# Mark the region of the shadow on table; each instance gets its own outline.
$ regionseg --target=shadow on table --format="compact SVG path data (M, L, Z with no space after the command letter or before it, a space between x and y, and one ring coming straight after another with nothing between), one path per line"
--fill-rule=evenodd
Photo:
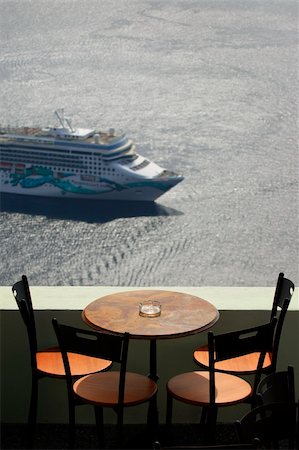
M145 216L169 216L182 215L183 213L177 210L152 202L118 201L101 200L56 198L18 195L12 194L1 193L0 200L0 207L1 211L34 215L42 215L54 219L81 221L99 223L107 222L119 218L125 218Z

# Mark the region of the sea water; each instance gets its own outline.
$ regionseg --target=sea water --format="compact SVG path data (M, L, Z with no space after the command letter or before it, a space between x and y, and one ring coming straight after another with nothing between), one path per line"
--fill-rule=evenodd
M1 243L0 284L11 286L24 272L32 285L193 286L274 286L279 270L298 283L298 207L297 106L298 17L297 2L290 0L146 0L74 1L60 0L44 1L0 0L0 124L47 125L54 123L53 111L63 106L76 126L123 129L136 143L139 153L166 168L182 174L186 179L151 205L96 202L59 202L52 199L9 196L1 199Z

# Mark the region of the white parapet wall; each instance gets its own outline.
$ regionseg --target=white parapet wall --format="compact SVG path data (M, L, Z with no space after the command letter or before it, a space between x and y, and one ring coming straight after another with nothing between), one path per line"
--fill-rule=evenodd
M123 287L99 286L31 286L30 288L35 310L82 310L87 304L96 299L109 294L123 291L153 289L183 292L200 297L210 302L220 310L255 310L259 311L264 310L271 310L275 287L269 287L173 287ZM0 310L12 310L17 308L12 295L11 287L0 287ZM289 308L291 310L299 310L298 295L296 289Z
M26 332L10 287L0 287L1 353L1 421L5 423L26 423L31 389L29 351ZM159 289L184 292L201 297L215 305L220 312L220 318L213 328L216 333L252 326L266 322L269 318L275 287L170 287L150 287L141 289ZM80 287L58 286L30 286L35 311L39 343L41 347L55 345L56 341L50 320L55 316L60 322L86 327L81 318L81 312L87 304L96 299L112 293L140 289L140 287L115 287L93 286ZM161 424L165 421L165 405L166 401L165 384L170 377L182 372L198 369L193 360L193 349L206 342L206 332L178 339L161 340L157 342L157 360L159 376L158 404ZM295 290L286 318L281 339L278 362L278 370L284 370L289 364L295 367L296 386L296 395L299 396L299 313L298 294ZM67 400L64 380L45 379L40 382L40 389L38 419L39 423L67 423ZM129 352L129 370L147 374L149 367L149 342L142 340L131 340ZM174 409L174 422L182 422L195 423L199 421L201 409L175 402ZM220 409L219 420L223 422L231 422L239 418L247 410L248 406L224 408ZM146 407L128 408L125 414L125 423L143 423L146 419ZM88 407L83 407L77 416L78 423L94 423L93 410ZM115 415L111 412L105 412L105 423L115 423Z

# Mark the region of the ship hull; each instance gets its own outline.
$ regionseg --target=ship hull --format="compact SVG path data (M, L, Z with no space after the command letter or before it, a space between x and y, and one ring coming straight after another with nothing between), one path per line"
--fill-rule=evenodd
M28 195L46 197L63 198L67 199L69 198L103 200L145 201L153 202L154 201L178 183L171 180L163 182L157 182L157 187L154 182L150 180L140 183L132 183L132 185L122 186L113 186L105 183L102 187L100 183L94 186L81 184L75 182L69 183L59 187L59 183L55 184L48 182L44 182L40 184L38 178L27 179L27 185L23 187L21 183L14 183L10 175L3 173L0 176L0 191L4 193L22 195Z

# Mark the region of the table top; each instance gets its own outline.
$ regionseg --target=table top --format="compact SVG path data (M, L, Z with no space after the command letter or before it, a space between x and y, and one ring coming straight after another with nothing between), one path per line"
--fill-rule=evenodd
M84 321L90 326L100 331L106 331L116 333L120 333L129 332L132 338L141 339L164 339L190 335L195 334L210 328L216 323L219 317L219 312L211 303L198 297L186 293L158 290L137 290L135 291L121 292L105 296L94 301L88 305L83 311L82 316ZM161 306L161 315L157 317L143 317L139 315L139 303L148 300L156 300L160 302Z

